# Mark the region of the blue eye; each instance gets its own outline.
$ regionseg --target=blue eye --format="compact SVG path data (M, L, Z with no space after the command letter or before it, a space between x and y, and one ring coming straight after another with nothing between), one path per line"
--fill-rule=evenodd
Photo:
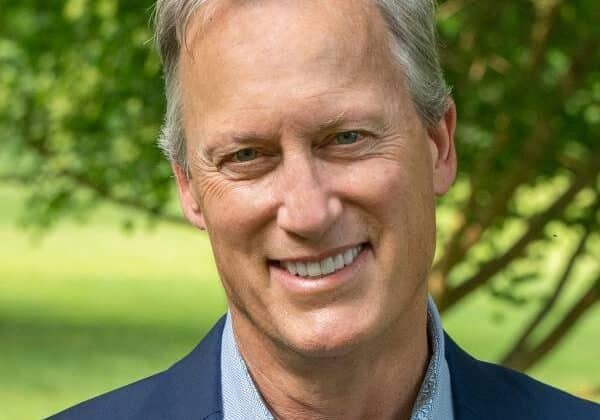
M245 162L253 160L257 158L259 154L257 150L253 148L246 148L238 151L234 154L235 160L239 162Z
M335 140L337 144L341 144L344 145L348 144L352 144L356 142L360 139L360 135L358 132L354 131L347 131L349 132L344 132L336 134L335 136Z

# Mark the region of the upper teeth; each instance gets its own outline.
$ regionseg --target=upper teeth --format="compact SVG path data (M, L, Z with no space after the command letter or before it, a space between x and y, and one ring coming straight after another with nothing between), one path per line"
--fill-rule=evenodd
M328 257L319 261L309 262L281 262L282 266L288 270L291 274L303 277L317 277L330 274L341 269L345 266L351 265L362 249L362 245L358 245L332 257Z

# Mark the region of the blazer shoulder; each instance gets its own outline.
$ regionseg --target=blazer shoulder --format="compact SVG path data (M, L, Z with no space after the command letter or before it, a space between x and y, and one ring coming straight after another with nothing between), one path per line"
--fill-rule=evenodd
M446 358L449 365L455 411L464 412L465 416L457 415L458 419L469 418L503 419L511 418L511 420L526 419L561 420L565 419L580 420L600 420L600 405L574 396L536 380L524 374L502 366L477 360L463 350L446 335Z
M165 371L133 383L86 401L50 417L49 420L73 420L78 419L95 420L106 419L125 420L182 419L197 418L204 419L218 417L222 409L220 382L220 360L221 338L224 322L224 316L215 325L191 353Z
M149 377L101 395L78 404L49 418L49 420L71 420L80 419L97 420L110 418L119 419L133 419L138 418L137 413L139 409L145 405L145 403L158 383L159 383L164 372L162 372Z

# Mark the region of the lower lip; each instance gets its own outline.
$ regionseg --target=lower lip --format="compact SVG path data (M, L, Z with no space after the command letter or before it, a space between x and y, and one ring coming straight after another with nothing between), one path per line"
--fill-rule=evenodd
M305 278L294 275L285 269L275 264L269 264L271 278L281 284L289 292L295 295L312 295L338 291L346 288L352 285L359 277L358 273L365 263L371 248L367 246L363 245L362 250L351 264L333 273L321 277L311 278Z

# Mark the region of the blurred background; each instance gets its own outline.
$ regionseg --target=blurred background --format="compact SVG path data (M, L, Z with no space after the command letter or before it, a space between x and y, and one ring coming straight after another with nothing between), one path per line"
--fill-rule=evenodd
M32 419L46 416L77 402L164 369L191 349L226 308L206 236L186 225L179 211L169 167L154 145L164 110L160 63L150 41L152 2L148 0L0 0L0 419ZM600 3L596 0L451 0L440 3L438 18L443 64L460 113L457 140L460 161L459 176L453 191L438 204L438 250L429 287L443 313L445 328L460 344L480 358L505 364L582 397L600 401L600 248L598 195L600 162Z

